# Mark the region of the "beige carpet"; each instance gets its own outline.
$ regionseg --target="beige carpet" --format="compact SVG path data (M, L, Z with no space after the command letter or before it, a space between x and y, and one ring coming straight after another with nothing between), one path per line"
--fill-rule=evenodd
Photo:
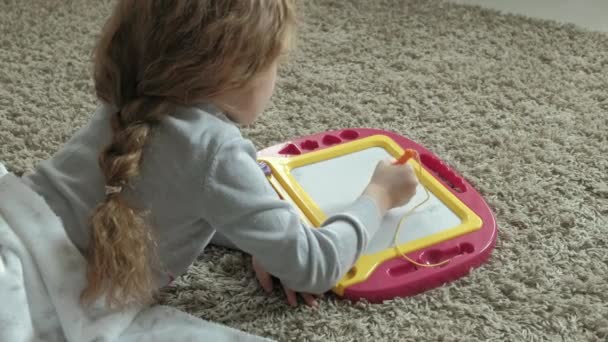
M199 316L251 332L286 341L607 341L608 329L608 35L581 31L577 28L427 0L306 0L299 51L285 71L273 106L259 123L245 131L260 148L299 135L350 126L374 127L394 130L426 145L464 174L486 197L497 214L500 229L499 242L491 261L468 277L442 288L411 298L394 300L381 305L349 304L332 297L324 300L319 311L288 308L280 294L267 298L256 285L246 257L212 248L172 290L165 292L164 301ZM99 26L109 9L108 1L80 0L2 0L0 4L0 157L13 172L22 173L53 153L87 117L94 107L87 61Z

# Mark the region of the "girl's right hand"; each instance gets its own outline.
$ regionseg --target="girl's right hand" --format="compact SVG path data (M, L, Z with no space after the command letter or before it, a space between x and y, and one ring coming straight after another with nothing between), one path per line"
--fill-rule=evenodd
M376 200L383 214L391 209L403 206L415 195L418 182L416 175L411 165L407 163L402 165L395 165L391 160L383 160L378 163L369 184L365 190L364 194Z

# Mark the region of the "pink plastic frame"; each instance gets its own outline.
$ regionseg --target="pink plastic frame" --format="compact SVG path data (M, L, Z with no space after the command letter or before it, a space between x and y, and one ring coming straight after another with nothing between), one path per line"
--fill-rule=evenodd
M346 129L321 133L303 137L267 148L259 152L259 156L272 157L286 157L302 154L374 135L385 135L392 139L404 149L414 149L419 153L423 167L432 174L447 188L482 219L483 225L479 230L408 254L408 257L421 263L437 263L450 258L450 262L440 267L418 267L401 258L394 258L380 265L366 281L346 288L343 297L352 300L364 299L370 302L375 303L394 298L412 296L437 287L467 275L471 269L476 268L488 260L496 244L497 228L493 213L483 198L470 184L430 151L413 141L392 132L374 129Z

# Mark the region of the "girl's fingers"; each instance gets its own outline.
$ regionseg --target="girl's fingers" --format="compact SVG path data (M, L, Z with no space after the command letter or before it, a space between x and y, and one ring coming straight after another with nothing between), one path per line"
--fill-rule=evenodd
M252 258L252 264L256 277L258 281L262 287L267 293L271 293L273 289L273 279L271 275L263 269L261 265L259 265L255 258ZM316 298L322 298L323 294L318 295L306 294L301 294L302 297L307 305L316 309L319 305ZM294 307L297 306L297 294L293 291L282 285L284 291L289 305Z
M256 261L253 257L252 261L252 265L257 278L259 282L262 287L267 293L271 293L273 288L273 281L271 275L266 272Z
M318 303L314 296L310 294L301 294L306 304L311 307L316 308L318 307Z
M287 288L283 285L282 285L287 298L288 303L289 305L294 307L297 306L297 297L295 292Z

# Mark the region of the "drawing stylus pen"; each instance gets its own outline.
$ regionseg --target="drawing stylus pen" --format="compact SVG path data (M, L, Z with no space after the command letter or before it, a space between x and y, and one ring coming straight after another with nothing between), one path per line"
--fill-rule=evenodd
M393 164L398 165L402 165L406 163L409 159L414 158L417 154L417 152L415 150L411 149L407 149L403 152L405 153Z

